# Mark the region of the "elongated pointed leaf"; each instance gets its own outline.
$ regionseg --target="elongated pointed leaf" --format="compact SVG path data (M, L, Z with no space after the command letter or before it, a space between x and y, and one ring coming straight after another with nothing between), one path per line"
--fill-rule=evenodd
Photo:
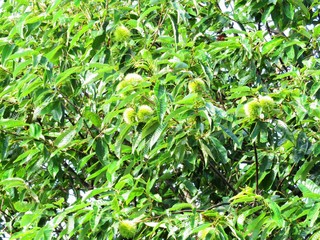
M58 148L62 148L68 145L73 139L77 133L78 132L74 129L70 129L68 130L63 133L58 137L57 138L54 143Z
M21 127L28 125L28 124L20 120L8 119L0 119L0 127L8 128Z

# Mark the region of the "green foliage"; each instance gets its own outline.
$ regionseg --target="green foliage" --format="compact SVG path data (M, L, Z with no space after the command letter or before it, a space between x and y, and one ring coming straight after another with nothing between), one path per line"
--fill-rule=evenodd
M319 40L320 34L319 1L300 0L270 1L199 1L183 0L117 1L43 0L39 1L3 1L0 13L0 194L0 233L15 239L203 239L318 239L320 234L320 180L318 171L320 154L320 81Z

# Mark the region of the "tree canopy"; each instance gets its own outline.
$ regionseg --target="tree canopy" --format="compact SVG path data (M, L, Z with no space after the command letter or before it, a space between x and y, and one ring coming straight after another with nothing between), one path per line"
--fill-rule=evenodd
M113 0L61 0L47 1L5 0L0 9L0 237L23 240L34 239L279 239L320 239L320 233L320 164L320 62L319 57L320 19L319 0L279 0L257 1L230 0L226 1L156 0L117 1Z

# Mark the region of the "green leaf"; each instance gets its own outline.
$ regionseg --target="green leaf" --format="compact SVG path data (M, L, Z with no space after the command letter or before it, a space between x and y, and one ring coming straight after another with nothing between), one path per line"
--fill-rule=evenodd
M155 86L154 89L155 94L157 98L157 111L159 122L162 123L166 112L167 104L166 91L164 85L163 85L158 81Z
M261 136L261 133L266 131L266 127L265 123L261 122L262 121L257 121L254 127L254 128L251 133L250 138L251 139L253 140L251 141L255 141L257 137Z
M129 194L127 199L126 200L126 204L127 204L131 203L133 199L142 195L145 191L146 190L142 187L137 187L139 188L135 188L131 190Z
M167 116L166 117L164 121L165 122L167 122L171 120L172 119L176 119L174 118L180 119L181 115L186 112L190 110L190 108L188 107L180 107L173 111Z
M20 225L23 227L25 227L31 224L35 221L39 219L40 219L41 215L39 211L38 211L34 213L27 213L23 215L20 221Z
M126 125L122 125L120 129L120 133L116 140L115 147L115 153L118 158L120 158L121 154L121 151L123 146L123 142L124 140L131 128L131 125L124 124Z
M237 224L240 224L238 225L243 226L246 222L246 218L249 217L255 213L259 211L264 207L260 205L261 206L257 206L244 211L245 212L242 212L239 216L237 220Z
M259 235L259 230L260 230L262 225L266 222L268 218L265 218L266 214L266 212L262 212L261 214L252 221L250 223L248 226L246 233L248 235L252 235L253 239L256 239L257 235Z
M271 169L270 171L264 171L259 177L259 186L260 188L265 190L266 191L270 189L273 185L277 175L276 176L275 170Z
M37 89L41 87L43 83L42 82L41 80L34 75L32 74L31 74L25 79L25 83L29 82L29 83L24 85L23 87L21 86L23 89L23 90L19 96L21 98L23 98L27 96L31 93L35 91Z
M293 143L295 142L293 133L291 132L286 123L278 119L275 120L275 121L277 125L276 125L279 130L280 130L284 133L285 137Z
M294 177L294 181L298 181L299 180L303 181L306 180L307 177L311 169L313 168L317 161L317 159L316 158L309 161L305 161L302 166L301 166L297 172Z
M63 72L58 75L55 81L56 85L58 86L64 83L64 82L70 75L79 73L80 71L81 73L82 67L83 66L76 66L78 67L74 67L70 68L67 70Z
M20 50L11 55L6 59L8 60L12 60L18 58L22 58L27 57L25 58L30 58L34 55L40 54L36 51L31 49L20 49Z
M282 37L278 37L274 39L270 41L269 41L263 45L262 50L262 54L264 55L268 54L273 51L281 44L282 44L284 40Z
M209 155L211 159L214 159L214 157L211 151L207 145L202 141L200 141L200 145L202 153L203 153L205 164L206 167L208 163L208 157Z
M5 134L0 133L0 162L4 161L5 157L6 159L7 152L9 141L9 140L8 136L4 135Z
M75 227L75 217L73 214L72 216L68 216L67 227L67 235L68 233L71 237L72 235L70 234L74 231Z
M318 232L313 233L309 240L316 240L320 239L320 231L316 231Z
M154 6L152 7L148 7L145 11L140 14L138 21L140 23L142 23L142 20L147 17L150 13L158 9L160 9L160 6Z
M167 124L163 124L165 125L159 125L157 129L155 131L150 140L149 148L151 149L154 145L159 139L162 134L167 128Z
M317 157L319 154L320 156L320 142L318 142L314 144L312 148L312 150L313 154Z
M320 24L317 24L313 29L313 37L316 38L320 35Z
M106 193L111 189L107 188L96 188L98 189L94 189L89 191L84 194L81 201L85 202L86 201L91 198L102 193Z
M272 200L268 199L265 199L265 202L272 211L273 215L272 213L272 219L276 222L279 227L283 227L285 222L284 221L283 217L282 217L280 208L277 203Z
M30 68L31 63L32 65L32 59L28 59L28 60L22 62L17 65L12 74L13 74L13 78L15 78L24 71L25 71L25 69L29 67Z
M179 35L178 26L177 17L175 15L171 14L170 13L169 17L171 21L173 31L174 35L174 36L176 47L177 49L177 45L179 42Z
M34 239L36 240L51 239L52 239L52 237L53 229L51 227L47 226L46 226L42 228L37 232L37 234Z
M310 91L311 96L312 96L316 95L320 88L320 82L318 81L314 83L311 88Z
M302 10L302 11L307 18L308 19L310 18L310 14L308 8L304 5L302 0L289 0L289 2L293 5L294 5Z
M96 139L96 153L99 160L103 165L106 165L108 157L109 152L108 149L108 144L105 138L101 137Z
M224 132L233 140L235 144L237 144L238 147L241 147L241 145L238 138L232 131L232 130L227 128L222 125L219 124L219 125Z
M292 4L288 3L289 2L284 2L284 12L287 17L291 20L293 20L294 16L295 10Z
M62 1L63 0L54 0L56 1L52 2L50 6L47 10L47 14L53 13L59 6Z
M19 155L15 160L14 163L19 162L20 162L20 165L22 165L26 163L32 159L34 155L35 155L40 152L40 149L36 148L32 148L28 150Z
M303 194L303 197L308 198L310 198L316 200L320 199L320 187L313 182L312 180L308 179L307 180L300 183L298 185L299 188Z
M189 192L192 196L195 196L198 192L198 190L192 182L185 178L181 178L179 179L182 183L180 187L183 185L184 185L184 186Z
M82 158L79 163L79 170L81 170L86 164L96 153L92 153Z
M213 151L212 151L214 159L219 161L217 162L225 164L228 162L227 152L225 148L219 140L212 136L209 139L211 140L212 146L210 143L210 146Z
M105 170L107 170L109 166L107 165L105 166L101 169L100 169L92 174L86 178L86 181L93 179L97 177L101 174L105 172L107 171Z
M233 88L230 90L232 94L227 98L230 99L235 99L240 98L244 96L248 96L252 95L253 91L252 89L246 86L239 86L241 87Z
M77 132L75 129L70 129L64 132L59 136L58 136L54 142L55 146L57 146L59 148L63 148L67 146L73 139L76 136Z
M132 152L136 151L137 148L142 141L148 136L156 131L159 127L159 122L157 121L149 121L143 128L137 139L135 141L132 147ZM155 139L157 136L160 137L159 132L155 135ZM160 129L159 131L161 131Z
M0 185L4 188L2 189L14 188L12 187L23 188L27 188L27 185L23 179L19 178L6 178L8 179L3 179L5 180L0 181Z
M207 79L211 82L213 79L213 77L214 73L213 75L212 70L209 66L205 65L202 61L199 61L200 64Z
M227 117L227 113L222 109L213 105L211 102L207 102L206 104L206 108L212 117L216 118L217 117L221 118L225 118Z
M14 204L14 208L19 212L26 212L30 210L34 205L33 203L25 202L27 201L23 201L21 202L15 202Z
M13 51L15 47L15 45L13 44L6 44L5 47L2 48L2 64L5 64L7 59L11 54Z
M69 48L69 50L73 48L76 43L79 42L80 37L92 27L92 26L91 22L89 25L83 26L81 30L79 32L78 31L76 35L74 35L71 41Z
M12 128L19 127L27 126L28 124L24 122L19 120L9 119L0 119L0 127L8 128Z
M174 204L170 209L169 207L168 211L177 211L183 209L189 209L187 208L193 209L194 207L192 204L188 203L176 203L178 204Z
M295 162L298 162L303 159L309 147L309 141L307 136L305 132L303 131L301 131L298 135L293 153L293 158Z
M56 177L56 176L60 170L60 166L61 162L56 158L52 158L52 160L51 158L48 164L48 171L53 178L54 180Z
M42 135L42 129L40 125L36 123L37 124L30 124L29 127L29 134L32 138L39 139Z
M60 49L64 48L63 47L62 45L58 45L49 52L44 55L49 61L54 63L58 59L61 54L61 52L59 55Z
M313 206L312 207L308 213L307 217L306 222L309 222L309 226L310 228L314 227L315 222L319 219L318 218L320 211L320 203L317 203Z
M97 36L93 41L92 46L93 50L100 50L103 45L101 45L105 42L106 38L106 34L104 31L102 34Z
M99 115L95 113L90 111L91 110L87 110L85 111L83 116L87 119L91 121L96 127L100 128L102 123L102 121Z
M129 174L124 175L126 176L121 177L121 178L117 183L115 186L115 189L120 190L126 185L128 185L132 187L134 183L133 182L133 177Z
M186 105L193 105L196 101L197 98L198 100L198 94L194 93L195 94L190 94L186 96L182 99L176 102L175 103L175 104Z

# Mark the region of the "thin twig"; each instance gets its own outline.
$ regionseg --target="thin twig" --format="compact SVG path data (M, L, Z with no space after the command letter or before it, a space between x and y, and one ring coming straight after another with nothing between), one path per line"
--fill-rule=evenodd
M69 164L65 162L63 162L63 165L67 170L75 179L79 181L79 182L84 188L89 189L92 187L80 177L78 175L72 168L73 167L69 166Z
M234 194L237 194L238 192L229 182L219 171L210 160L209 163L209 164L214 173L218 175L227 186L232 190ZM202 152L200 150L200 156L203 161L204 161L204 157Z
M280 189L285 179L292 174L293 171L295 166L297 165L294 163L291 168L288 174L285 176L283 178L280 182L277 187L277 190L281 191L280 190Z
M67 96L63 95L65 94L63 93L62 92L58 90L58 92L62 95L63 99L77 111L81 118L82 117L83 119L83 116L79 107L74 104L69 100ZM88 125L86 121L84 119L83 121L88 131L92 138L96 138L95 137Z

